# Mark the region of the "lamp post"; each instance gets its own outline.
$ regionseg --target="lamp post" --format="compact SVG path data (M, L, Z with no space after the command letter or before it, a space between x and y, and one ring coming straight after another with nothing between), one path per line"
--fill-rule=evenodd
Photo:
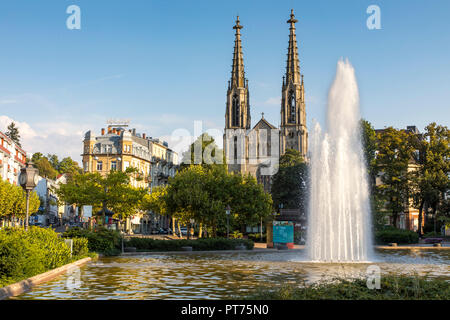
M225 212L226 212L227 220L227 240L229 237L229 216L231 212L231 209L229 205L227 205Z
M33 164L30 160L29 162L27 162L25 167L21 169L19 177L19 183L26 192L26 211L25 230L28 231L29 217L29 200L30 192L36 187L39 178L38 173L39 173L38 169L34 168Z

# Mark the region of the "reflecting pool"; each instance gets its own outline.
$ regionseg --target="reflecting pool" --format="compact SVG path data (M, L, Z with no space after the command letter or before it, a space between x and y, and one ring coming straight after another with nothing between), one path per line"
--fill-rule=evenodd
M450 250L389 249L376 251L376 261L359 263L307 263L305 250L273 251L269 252L247 251L238 251L231 253L207 253L140 255L101 258L86 265L79 269L36 287L31 291L11 299L222 299L243 296L261 286L277 287L286 284L300 285L310 282L337 277L348 277L364 276L369 265L379 265L382 274L415 274L444 279L450 283Z

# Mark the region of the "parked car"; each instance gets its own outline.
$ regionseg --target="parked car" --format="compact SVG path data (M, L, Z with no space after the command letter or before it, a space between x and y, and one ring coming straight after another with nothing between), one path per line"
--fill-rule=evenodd
M180 230L182 235L185 236L187 235L187 227L181 227Z
M441 238L427 238L423 241L428 244L440 243L444 240Z
M169 234L168 229L160 228L159 230L159 234L168 234L168 232Z

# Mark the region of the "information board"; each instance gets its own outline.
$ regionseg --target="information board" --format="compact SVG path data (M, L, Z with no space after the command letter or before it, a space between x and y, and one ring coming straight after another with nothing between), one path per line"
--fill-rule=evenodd
M294 241L294 223L291 221L274 221L273 224L273 242L276 243L293 243Z

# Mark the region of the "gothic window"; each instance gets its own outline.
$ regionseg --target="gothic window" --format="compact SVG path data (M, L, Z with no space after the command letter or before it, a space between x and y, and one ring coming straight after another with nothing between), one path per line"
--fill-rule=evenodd
M232 99L232 126L240 126L240 106L238 98L239 97L235 94Z
M295 123L296 121L296 107L295 96L292 90L289 94L289 98L288 102L290 115L289 118L289 122L291 123Z
M234 148L234 158L235 162L233 163L237 163L237 138L235 135L234 140L233 146Z

